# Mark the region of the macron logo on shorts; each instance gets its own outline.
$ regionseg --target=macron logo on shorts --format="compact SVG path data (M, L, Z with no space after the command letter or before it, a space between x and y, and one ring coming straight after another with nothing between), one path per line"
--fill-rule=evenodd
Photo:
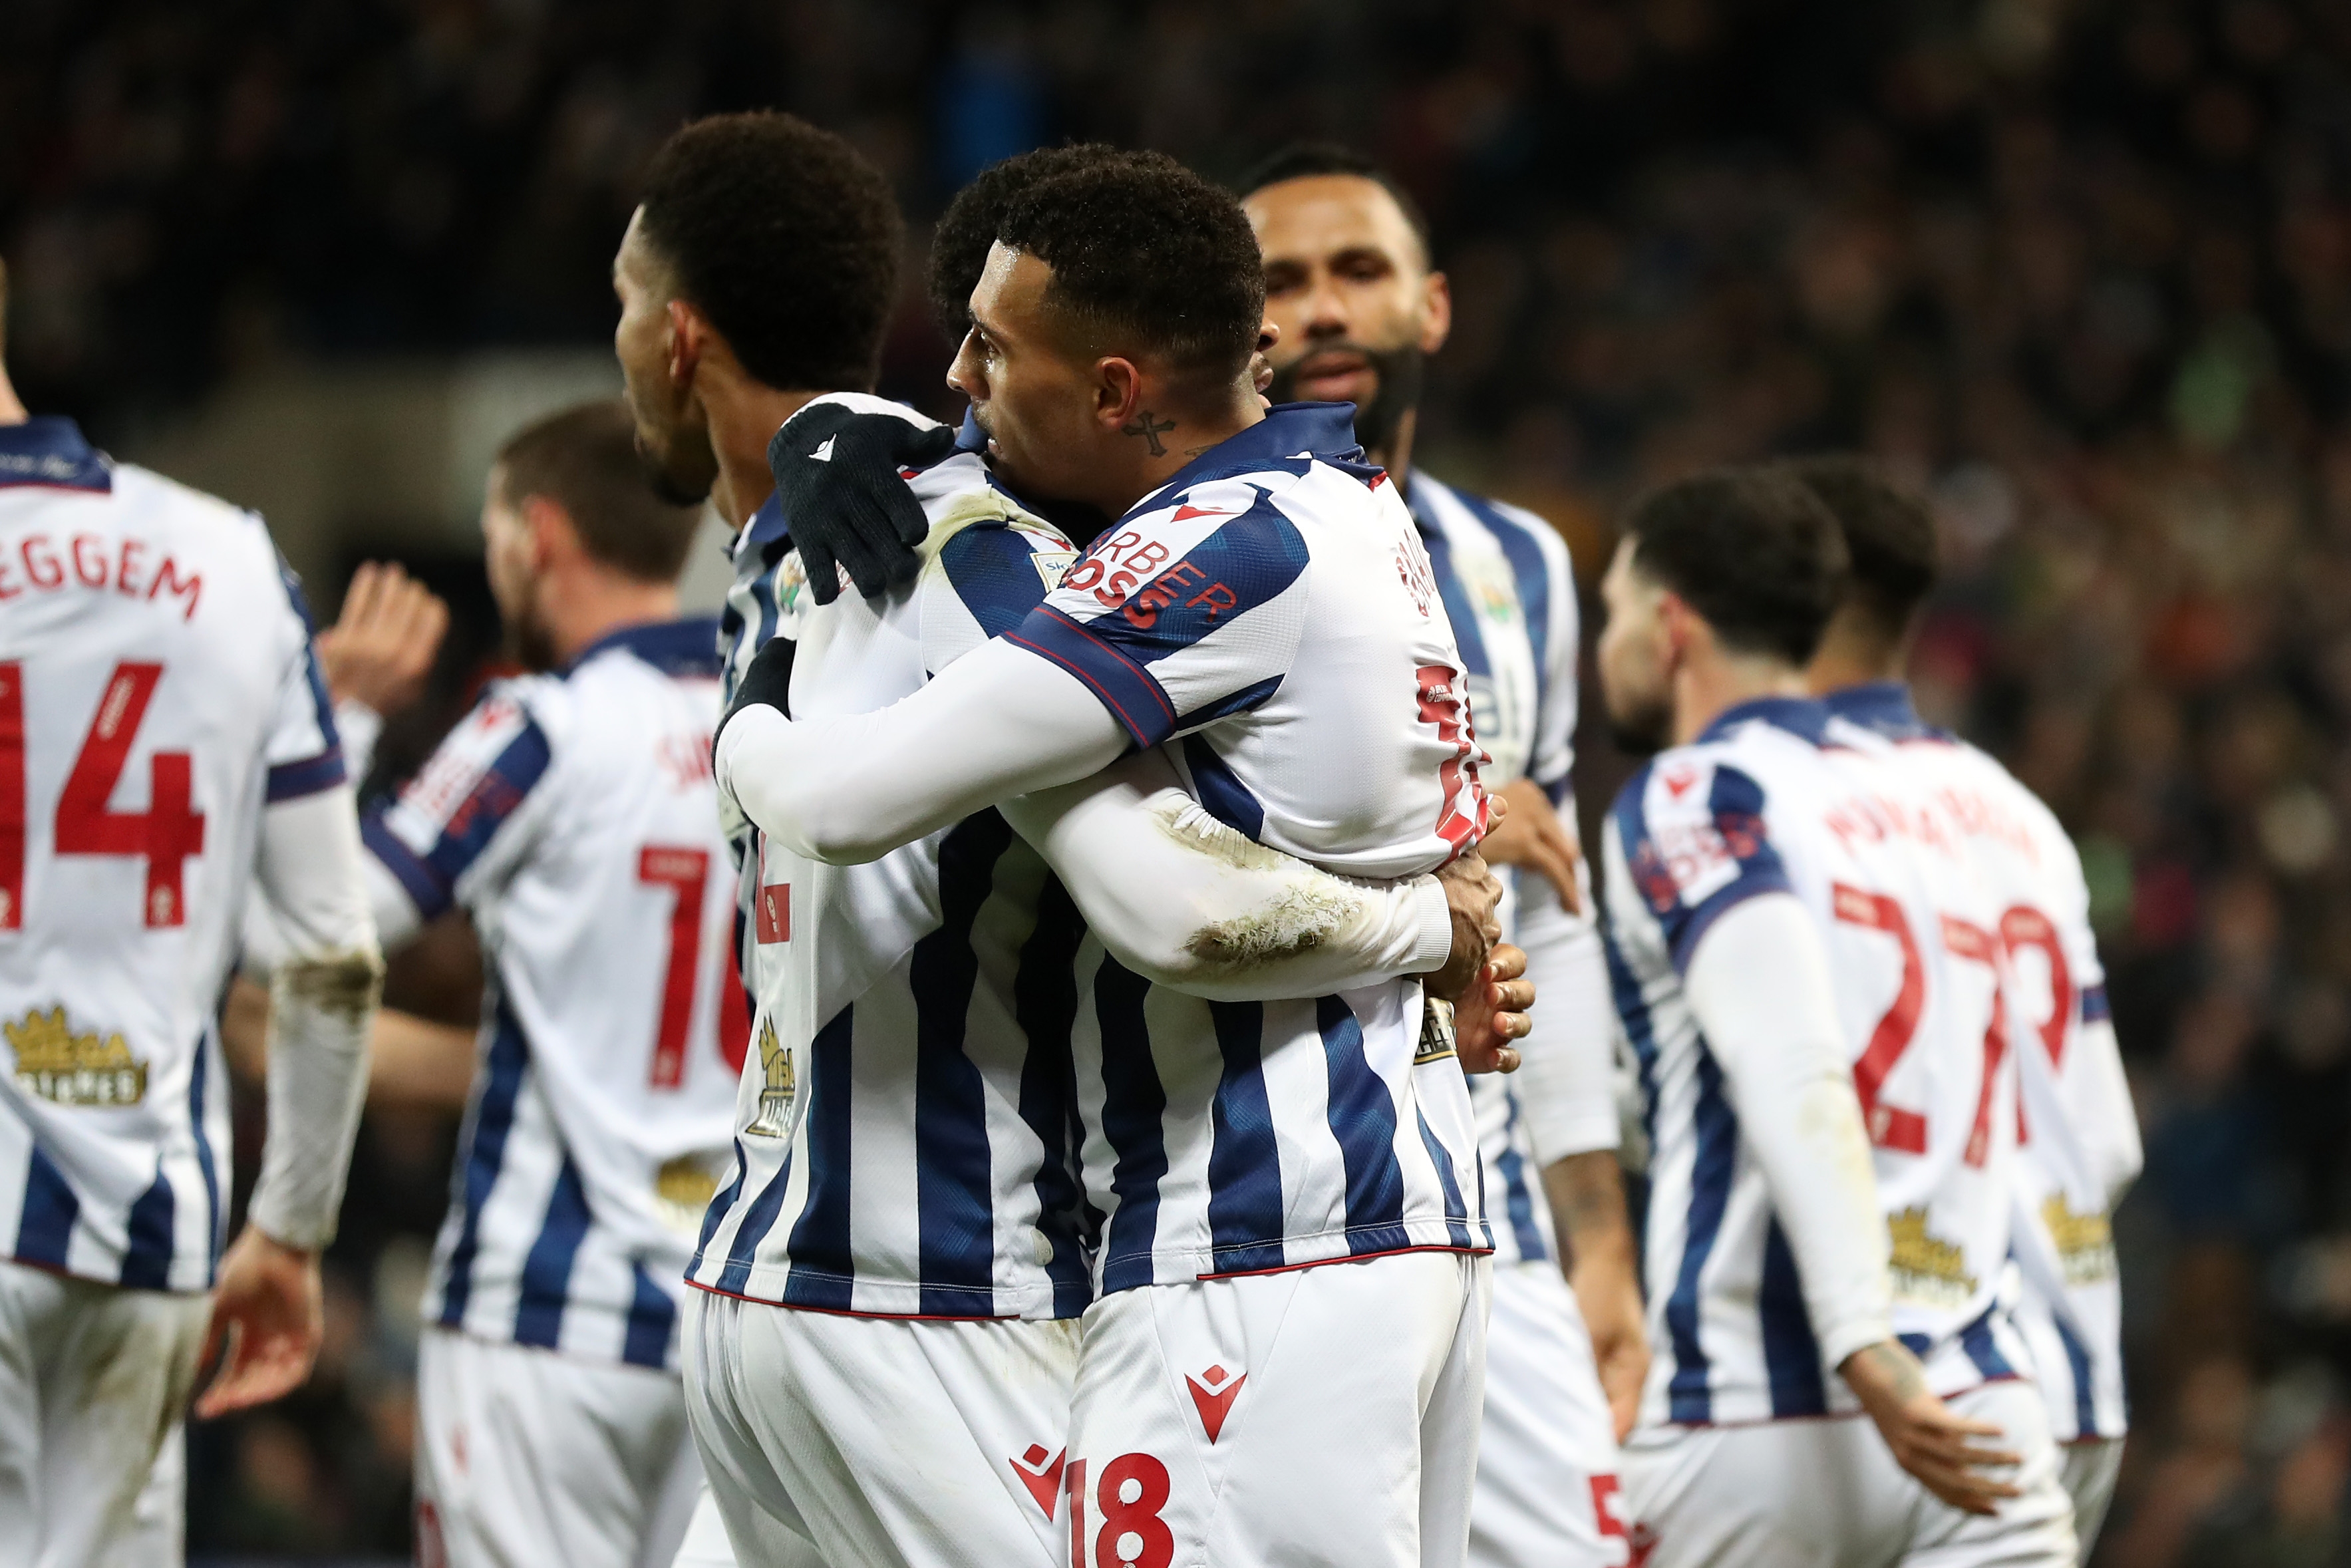
M1246 1379L1246 1373L1229 1373L1219 1364L1212 1364L1202 1375L1186 1377L1187 1387L1201 1420L1204 1431L1212 1445L1217 1442L1232 1404Z
M1023 1455L1013 1458L1010 1461L1027 1489L1049 1520L1053 1517L1061 1489L1066 1450L1048 1454L1041 1444L1032 1444Z

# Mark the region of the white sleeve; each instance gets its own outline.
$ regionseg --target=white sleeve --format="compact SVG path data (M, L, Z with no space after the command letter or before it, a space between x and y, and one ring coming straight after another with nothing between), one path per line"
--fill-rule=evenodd
M1721 1070L1741 1134L1761 1166L1796 1261L1812 1323L1826 1365L1835 1367L1858 1350L1892 1335L1888 1238L1877 1197L1872 1156L1846 1058L1823 943L1810 915L1792 894L1762 894L1744 899L1724 913L1699 936L1685 972L1686 994Z
M2090 1103L2097 1108L2099 1133L2095 1147L2105 1158L2101 1176L2105 1185L2109 1212L2117 1205L2144 1168L2144 1153L2137 1112L2111 1019L2102 1017L2084 1021L2074 1049L2083 1057L2073 1070L2088 1081Z
M1334 875L1257 843L1213 817L1182 789L1164 754L1155 749L1122 759L1089 779L1005 801L1000 810L1059 874L1092 929L1118 961L1150 981L1215 1000L1243 1001L1322 995L1442 967L1451 949L1451 919L1443 887L1430 875L1384 884Z
M1597 924L1593 915L1568 913L1547 879L1521 872L1516 877L1518 909L1514 941L1527 955L1527 977L1536 988L1531 1032L1520 1044L1521 1066L1511 1081L1539 1165L1545 1167L1566 1156L1619 1146L1621 1127L1614 1070L1617 1021ZM1584 911L1596 907L1588 870L1579 862L1578 878Z
M999 801L1092 776L1129 749L1129 734L1077 676L1000 638L957 659L914 694L872 712L795 720L767 706L747 707L724 724L714 757L718 785L761 830L809 859L836 864L867 862Z
M385 726L384 716L358 698L344 698L335 703L333 712L350 779L356 789L371 770L376 747Z
M342 785L266 808L259 837L258 881L286 951L275 972L266 1098L268 1116L260 1175L249 1208L251 1222L285 1246L319 1249L332 1239L367 1080L367 1045L383 969L364 886L361 852L352 790Z

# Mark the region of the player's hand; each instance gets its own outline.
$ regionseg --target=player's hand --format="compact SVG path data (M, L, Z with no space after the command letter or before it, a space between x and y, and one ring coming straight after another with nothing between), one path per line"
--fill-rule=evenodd
M1512 1042L1526 1037L1532 1026L1527 1015L1536 997L1533 982L1523 977L1527 956L1514 945L1494 944L1482 975L1454 1005L1457 1054L1465 1073L1514 1072L1520 1064L1520 1055Z
M1997 1424L1960 1417L1928 1388L1917 1357L1897 1341L1889 1339L1855 1353L1837 1369L1864 1406L1899 1465L1943 1502L1966 1512L1991 1517L2001 1500L2021 1495L2019 1488L1995 1472L2013 1469L2022 1461L2015 1452L1982 1447L1970 1439L2004 1436Z
M1652 1358L1637 1282L1627 1270L1620 1289L1588 1289L1579 1277L1576 1293L1589 1333L1600 1382L1610 1410L1616 1439L1622 1444L1635 1424Z
M1498 810L1479 848L1490 865L1514 865L1543 876L1557 891L1562 905L1572 914L1583 913L1576 873L1581 857L1576 841L1541 787L1522 778L1495 792ZM1499 809L1507 801L1507 811Z
M418 698L449 622L446 603L394 563L362 562L352 576L338 622L318 636L318 649L331 696L337 701L354 700L387 716L406 707Z
M1479 975L1501 933L1497 909L1504 890L1479 852L1469 850L1435 873L1446 894L1452 925L1452 946L1445 965L1423 977L1425 992L1440 999L1458 1002Z
M842 569L862 595L873 597L913 579L920 569L919 548L930 531L928 517L900 475L902 469L935 464L954 451L957 433L950 426L920 428L893 414L860 413L832 403L812 405L786 423L769 443L768 457L790 536L807 568L809 585L819 605L837 599Z
M768 706L789 717L789 693L797 645L796 639L778 635L762 645L736 688L735 694L711 737L711 761L723 801L733 799L718 765L720 742L728 723L748 707Z
M249 1224L222 1260L203 1358L207 1364L219 1355L217 1374L193 1404L196 1416L211 1418L275 1400L297 1389L308 1377L323 1337L322 1288L317 1254L287 1247Z

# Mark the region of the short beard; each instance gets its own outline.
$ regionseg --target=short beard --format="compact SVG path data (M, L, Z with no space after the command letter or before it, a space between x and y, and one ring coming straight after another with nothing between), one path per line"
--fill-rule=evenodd
M544 627L526 612L507 620L504 625L503 639L507 656L527 671L533 673L552 672L558 662L552 638Z
M1670 741L1672 724L1671 706L1664 700L1643 703L1628 712L1619 713L1612 704L1607 706L1606 716L1610 737L1619 751L1632 757L1649 757L1665 749Z
M1426 356L1416 344L1407 344L1379 351L1359 343L1343 340L1312 344L1291 366L1275 371L1268 394L1273 403L1295 402L1301 365L1316 352L1341 350L1362 354L1376 373L1377 388L1369 405L1357 405L1354 422L1357 441L1369 453L1388 455L1405 414L1416 408L1424 388Z
M648 448L643 431L637 431L634 445L639 465L654 494L666 504L676 507L698 507L708 499L718 472L716 462L705 446L699 454L705 461L692 465L692 472L679 473L674 453L658 454Z

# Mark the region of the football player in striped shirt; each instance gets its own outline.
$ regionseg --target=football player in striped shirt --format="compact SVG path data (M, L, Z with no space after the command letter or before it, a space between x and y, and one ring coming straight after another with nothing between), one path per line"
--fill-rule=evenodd
M1937 576L1936 525L1928 507L1860 459L1823 457L1789 465L1838 518L1852 562L1850 584L1807 674L1832 715L1894 743L1900 760L1956 802L1969 852L1998 878L2004 893L1998 928L2015 992L2009 1003L2022 1088L2015 1247L2022 1292L2017 1316L2060 1452L2085 1559L2111 1500L2128 1421L2123 1375L2120 1284L2108 1218L2143 1164L2138 1127L2109 1013L2079 853L2051 811L1991 757L1918 718L1904 678L1921 611Z
M467 1568L557 1558L578 1568L624 1568L669 1560L684 1531L699 1479L679 1375L678 1296L700 1215L723 1172L748 1023L732 957L733 896L705 754L719 707L714 621L678 616L675 582L700 514L662 501L646 487L625 408L600 402L540 419L504 444L488 480L482 522L489 579L514 653L530 674L493 683L410 784L363 819L372 901L387 943L402 943L452 906L470 915L489 970L478 1031L385 1010L375 1028L375 1092L413 1103L467 1083L450 1209L432 1258L419 1361L415 1526L423 1560Z
M1609 617L1598 654L1609 718L1629 747L1658 753L1619 793L1605 841L1610 960L1619 1009L1639 1056L1654 1147L1646 1240L1656 1363L1624 1463L1626 1496L1655 1568L1759 1563L2074 1564L2074 1531L2044 1413L1999 1295L2009 1253L2016 1097L2002 999L1997 892L1979 873L1948 810L1872 736L1843 730L1804 692L1803 670L1839 598L1846 557L1835 522L1803 484L1767 470L1705 475L1665 487L1635 507L1603 589Z
M1077 1314L1092 1294L1074 1180L1069 1049L1078 977L1112 946L1141 973L1221 991L1283 963L1311 976L1353 952L1372 974L1435 965L1452 948L1446 894L1423 883L1376 890L1341 883L1242 843L1166 782L1110 781L1018 818L1045 859L991 810L862 868L824 867L746 835L747 969L759 998L758 1048L738 1109L737 1176L713 1208L693 1277L708 1293L695 1308L695 1419L729 1531L747 1561L784 1542L814 1540L831 1560L883 1563L1060 1561L1067 1533L1061 1479ZM827 464L780 466L791 480L741 523L726 635L738 672L763 645L791 657L789 699L816 711L852 711L912 689L1033 607L1071 557L1065 539L992 490L982 463L942 432L913 480L925 505L919 580L872 599L840 593L848 571L811 580L803 482L851 469L849 448L880 424L911 437L929 422L855 394L806 398L785 435L820 426ZM759 116L690 127L664 152L617 268L625 308L620 343L649 454L676 452L700 423L710 449L675 465L678 484L693 484L697 461L719 465L721 506L754 497L767 462L747 438L773 388L742 367L800 384L839 368L783 371L839 322L763 319L733 298L701 250L765 213L775 225L831 224L838 267L844 203L796 211L789 170L820 167L844 152L798 123ZM1096 920L1091 933L1046 865L1068 867ZM800 278L802 303L840 298L844 277ZM870 366L879 313L858 352Z
M30 417L0 371L0 1022L11 1064L0 1080L0 1210L7 1226L0 1304L0 1561L47 1567L179 1561L183 1509L178 1428L208 1346L223 1350L223 1366L194 1408L211 1416L283 1396L307 1377L323 1331L318 1256L333 1236L365 1080L367 1036L381 969L364 888L354 806L299 592L258 517L97 452L69 419ZM214 1015L235 959L245 896L256 884L285 932L262 1169L240 1238L222 1255L228 1214L230 1115Z
M1156 755L1207 811L1249 840L1350 876L1403 878L1447 862L1488 825L1458 663L1425 551L1384 475L1361 463L1343 407L1261 408L1249 362L1262 320L1261 269L1246 220L1230 199L1165 160L1139 155L1044 179L1011 203L971 308L974 323L951 379L971 396L995 471L1009 487L1119 517L1036 611L879 713L789 716L757 669L720 735L720 779L769 841L812 862L859 863L929 835L989 803L1090 778L1135 747ZM1065 1479L1072 1562L1089 1565L1283 1558L1369 1563L1458 1563L1464 1545L1481 1373L1489 1242L1466 1088L1447 1041L1423 1036L1420 985L1407 978L1243 1005L1184 997L1107 956L1082 966L1075 1009L1081 1180L1105 1220L1078 1372Z
M1620 1568L1631 1556L1617 1485L1616 1437L1629 1427L1648 1360L1633 1245L1615 1151L1619 1136L1613 1068L1616 1026L1568 800L1577 703L1578 604L1565 543L1540 517L1447 486L1412 465L1422 360L1443 344L1451 313L1446 277L1431 268L1426 229L1411 200L1374 163L1341 147L1302 143L1277 153L1242 183L1243 201L1264 252L1269 318L1280 328L1271 396L1353 402L1356 437L1401 487L1427 550L1467 671L1478 741L1491 758L1480 774L1510 805L1510 816L1480 842L1481 853L1514 885L1505 936L1523 950L1541 1003L1518 1074L1471 1079L1496 1249L1485 1414L1471 1521L1470 1562L1486 1568L1570 1563Z

